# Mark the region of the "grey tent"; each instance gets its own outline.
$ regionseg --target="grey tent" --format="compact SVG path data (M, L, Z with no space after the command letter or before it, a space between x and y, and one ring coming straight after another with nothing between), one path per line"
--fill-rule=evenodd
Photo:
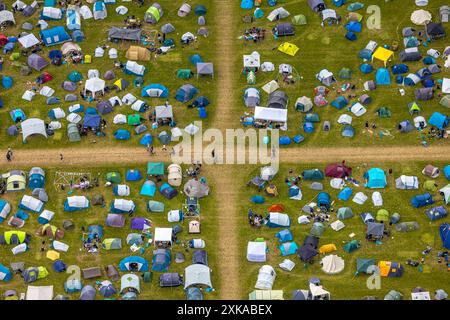
M32 73L32 69L28 66L25 66L25 65L21 67L20 71L20 75L23 76L27 76L31 74Z
M407 232L414 231L419 229L419 225L417 222L413 221L411 222L403 222L396 224L396 230L399 232Z
M164 24L161 28L161 32L165 34L167 34L171 33L175 31L175 27L171 24L169 23Z
M370 104L372 102L372 98L368 95L366 94L364 94L360 96L358 100L360 103L366 106Z
M413 124L408 120L404 120L406 121L403 121L398 124L398 128L401 133L407 133L412 131L416 129L415 128Z
M384 298L384 300L402 300L403 295L399 292L394 290L391 290Z
M178 273L165 273L160 275L159 283L160 287L172 287L179 286L183 284L183 280L180 274Z
M310 189L313 190L320 191L324 189L323 186L323 184L319 182L312 182L310 186Z
M109 265L105 268L107 276L110 280L114 282L120 280L119 273L114 265Z
M281 23L275 26L272 30L273 34L277 36L291 36L295 35L295 31L294 27L292 23L286 22L288 23Z
M102 115L107 114L113 111L113 107L109 100L104 100L97 103L96 107L99 113L100 114Z
M433 88L428 87L430 88L423 88L415 89L414 93L416 101L417 100L432 100L434 91Z
M104 73L103 78L106 80L112 80L116 78L115 74L113 70L109 70Z
M339 73L339 75L338 73L339 78L344 79L351 79L352 71L348 68L342 68Z
M198 35L205 36L205 37L208 36L209 33L208 28L204 27L200 27L197 32Z
M171 141L171 135L167 132L166 131L162 131L158 136L158 140L159 140L161 144L166 145L170 143Z
M33 1L31 4L32 5L28 5L23 9L22 13L25 17L29 17L33 15L36 11L39 5L37 1Z
M77 84L71 81L64 81L62 84L62 88L67 91L75 91L77 88Z
M63 226L64 230L72 230L76 227L75 226L72 220L64 220L63 222Z
M250 107L252 107L259 106L260 102L260 94L258 89L251 87L244 90L244 102L245 106Z
M69 125L68 123L67 130L68 138L70 142L76 142L81 141L81 137L76 124L72 123L70 123Z
M421 53L420 52L417 47L413 48L409 48L404 50L399 53L399 58L400 62L404 62L419 61L422 57Z
M199 180L191 179L185 184L183 189L185 194L190 197L201 198L207 196L209 193L209 188L207 184L200 181Z
M32 196L33 196L43 202L48 202L49 199L48 196L47 192L42 188L35 188L32 192Z
M176 252L175 255L175 259L174 259L176 263L181 263L185 262L185 257L183 253L181 252Z
M30 31L34 29L33 23L32 25L30 22L24 22L21 27L23 30Z
M448 295L443 289L438 289L437 291L436 289L435 296L435 300L443 300L447 299Z
M196 66L197 68L197 78L201 75L211 75L214 79L214 70L213 63L198 62Z
M444 23L448 23L450 18L450 6L446 5L439 7L439 13L441 22Z
M92 197L92 205L98 205L103 206L105 202L103 195L99 194L97 194Z
M426 25L426 32L428 36L431 40L436 40L445 37L446 34L443 25L440 23L435 23L431 22Z
M415 29L411 27L405 27L404 29L403 27L402 33L403 37L410 37L415 36Z
M7 130L7 134L10 136L17 136L19 134L19 130L17 126L14 125L10 126Z
M375 240L380 239L383 237L384 231L384 224L382 223L372 222L368 222L367 225L366 238Z
M38 71L42 70L45 67L49 64L44 58L36 54L32 54L28 57L27 62L28 66Z
M74 102L78 100L78 95L76 94L66 94L64 100L66 102Z
M273 92L269 95L269 97L267 106L268 108L287 109L288 100L288 96L287 95L284 91L278 90Z
M432 64L427 67L427 69L431 74L435 74L441 72L441 70L440 66L436 64Z
M203 16L199 16L197 20L197 24L201 26L204 26L206 23L205 17Z
M106 222L105 221L106 226L111 227L120 228L125 226L125 216L121 214L113 214L111 213L107 215Z
M129 29L118 27L111 27L108 32L108 39L111 41L123 41L125 40L130 41L134 41L139 42L141 38L141 33L142 33L141 29Z
M313 11L318 12L322 11L326 9L326 5L323 0L308 0L308 4Z
M80 295L80 300L95 300L96 293L96 289L90 285L86 285L86 286L82 288Z
M208 266L208 262L207 251L205 250L195 250L193 253L192 260L192 264L202 264Z
M371 91L376 89L376 85L375 81L371 80L364 82L364 88L367 90Z
M135 130L134 130L136 134L141 134L146 131L147 131L148 128L147 127L145 124L141 124L141 125L136 126Z
M88 268L82 269L83 274L83 278L86 279L90 279L95 278L103 276L102 275L101 269L98 267L90 267L92 268Z

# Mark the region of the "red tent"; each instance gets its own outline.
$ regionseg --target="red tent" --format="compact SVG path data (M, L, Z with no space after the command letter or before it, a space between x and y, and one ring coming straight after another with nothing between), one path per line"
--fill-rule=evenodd
M39 82L42 84L52 80L53 78L53 77L50 73L46 72L43 72L38 78Z
M7 39L6 35L2 34L0 34L0 46L3 46L7 44L8 42L8 37Z
M351 176L352 172L352 169L348 167L343 164L331 164L326 167L325 171L325 175L329 177L338 178L343 178L347 176Z

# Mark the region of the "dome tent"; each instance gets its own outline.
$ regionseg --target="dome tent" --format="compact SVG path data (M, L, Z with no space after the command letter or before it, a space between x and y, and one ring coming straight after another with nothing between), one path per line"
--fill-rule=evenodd
M156 24L160 19L163 15L164 13L160 4L158 3L153 3L153 5L149 7L145 13L144 18L145 22L152 24Z

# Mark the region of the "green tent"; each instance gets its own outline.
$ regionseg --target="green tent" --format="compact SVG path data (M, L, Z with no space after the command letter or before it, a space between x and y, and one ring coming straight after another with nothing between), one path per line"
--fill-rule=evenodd
M357 240L352 240L344 245L343 248L346 252L350 253L354 251L359 248L361 247L360 242Z
M312 170L307 170L303 171L302 175L305 180L323 180L324 178L324 174L321 170L317 169L310 169Z
M149 202L148 200L147 208L149 212L164 212L164 203L152 200L150 200Z
M376 264L374 259L370 259L358 258L356 262L356 270L357 268L356 274L363 273L368 273L368 268L371 266Z
M377 110L377 112L379 117L382 118L390 118L391 116L391 112L389 108L385 107L382 107Z
M408 105L408 110L411 115L415 114L419 114L421 110L420 106L415 102L413 102Z
M342 68L339 73L339 75L338 73L339 78L344 79L351 79L352 73L352 71L348 68Z
M150 175L164 175L165 170L164 169L164 163L162 162L148 162L147 167L147 174Z
M316 123L320 122L320 118L318 114L314 113L309 113L304 116L304 122L309 122Z
M108 172L106 175L106 179L108 182L115 183L120 183L121 181L121 177L120 173L116 172Z
M190 69L178 69L177 74L177 78L186 79L187 79L191 78L192 74L192 73Z
M128 117L127 121L128 125L136 126L141 124L141 118L139 114L129 114Z
M337 218L341 220L346 219L353 217L353 213L351 208L347 207L341 207L343 208L339 208L337 212Z
M70 123L69 125L68 123L67 130L68 138L70 142L76 142L81 141L81 137L78 129L76 124L72 123Z
M323 233L325 230L325 228L323 224L319 222L315 222L312 227L310 231L310 235L317 237L320 237Z
M440 101L440 105L441 105L447 108L450 108L450 95L446 95L442 97Z
M428 180L424 182L423 187L426 191L430 192L434 192L437 191L438 187L435 181L433 180Z
M107 238L102 241L102 245L103 249L108 250L118 250L122 248L121 238Z
M389 222L389 212L385 209L379 209L376 215L376 220L380 222Z
M307 24L307 20L305 16L303 14L299 14L294 16L291 21L293 25L305 25Z
M399 292L394 290L391 290L384 298L384 300L402 300L403 295Z

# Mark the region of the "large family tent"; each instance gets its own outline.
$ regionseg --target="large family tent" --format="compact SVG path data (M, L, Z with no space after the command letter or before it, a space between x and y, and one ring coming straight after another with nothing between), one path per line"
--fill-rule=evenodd
M414 189L418 189L419 187L419 182L417 177L415 176L410 176L402 175L394 181L397 189L406 190Z
M160 84L151 84L146 86L141 89L141 97L160 98L167 98L169 95L169 90L164 86Z
M142 32L141 29L128 29L112 26L108 31L108 39L113 42L126 41L133 41L138 42L140 41ZM131 60L140 60L141 57L143 61L149 61L144 59L150 52L145 49L148 53L141 52L140 49L137 53L135 49L131 49L131 58L128 58L128 53L130 50L127 51L127 58Z
M266 260L266 253L267 245L265 241L255 242L249 241L247 247L247 260L251 262L265 262Z
M84 196L69 196L71 197L67 197L66 201L64 203L64 211L71 212L79 211L82 210L87 209L90 207L90 203L88 198Z
M25 143L27 142L27 138L34 135L41 135L47 138L47 134L45 124L43 120L36 118L31 118L21 122L21 127L22 131L23 141Z
M111 204L110 208L110 212L114 213L119 214L134 212L136 208L136 206L133 201L134 200L118 199L114 199L114 200Z
M444 223L439 227L439 231L442 242L442 246L447 249L450 249L450 224L448 223Z
M63 26L58 26L51 28L42 30L39 34L44 44L44 45L48 46L57 45L71 40L71 38Z
M19 208L25 210L37 213L40 213L43 209L44 206L44 202L40 201L40 200L30 196L26 195L24 195L21 200L19 204Z
M412 198L411 198L410 202L413 207L418 208L429 205L434 203L434 201L431 194L429 193L424 193L426 194L417 195Z
M96 20L102 20L106 18L107 16L107 9L105 3L102 1L97 1L94 3L93 10L93 18Z
M376 168L371 168L373 169L369 169L364 175L365 180L366 178L366 182L365 186L368 188L385 188L387 184L386 176L385 173L382 169Z
M156 24L160 20L164 13L160 4L156 3L153 4L153 5L148 8L144 15L144 18L145 22L153 24Z
M269 265L263 265L259 270L257 281L255 287L256 289L265 290L271 290L276 277L276 273L274 269L274 268Z
M211 270L208 266L201 264L193 264L185 268L185 278L184 289L188 288L192 286L204 286L207 288L212 288L211 277L210 272L211 274Z
M175 99L180 102L184 103L190 100L198 93L198 89L193 86L190 84L185 84L178 89L175 95Z
M125 65L124 72L127 74L129 74L137 76L143 76L146 70L145 66L143 65L141 65L134 61L130 61L129 59Z
M120 261L119 266L120 271L143 272L148 271L149 267L148 262L147 260L139 256L130 256L125 258Z

